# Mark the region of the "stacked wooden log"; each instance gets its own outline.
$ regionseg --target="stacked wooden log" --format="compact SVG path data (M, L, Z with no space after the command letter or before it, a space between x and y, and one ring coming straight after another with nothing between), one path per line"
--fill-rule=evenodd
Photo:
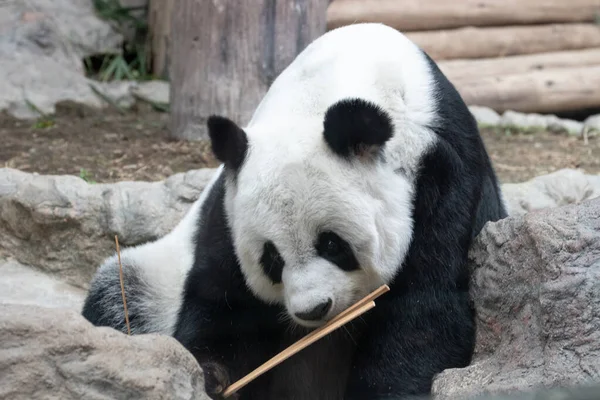
M371 0L333 0L328 9L328 29L359 22L381 22L403 32L430 55L454 84L469 105L489 106L500 113L509 109L524 112L556 112L600 107L600 0Z

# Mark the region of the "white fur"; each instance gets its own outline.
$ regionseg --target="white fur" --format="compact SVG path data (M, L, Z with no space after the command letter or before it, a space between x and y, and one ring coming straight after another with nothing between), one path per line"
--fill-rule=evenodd
M435 142L435 135L428 127L436 123L436 103L433 97L434 83L426 59L416 46L398 31L380 24L357 24L330 31L308 46L274 82L245 129L250 146L247 158L236 180L227 182L226 208L242 270L252 291L265 301L285 304L290 315L308 310L330 297L334 304L325 319L329 319L378 286L391 280L397 272L409 246L413 229L412 206L415 174L419 158ZM391 115L395 126L394 137L386 144L385 155L388 163L367 164L356 160L351 167L333 154L323 140L323 121L326 110L335 102L348 97L357 97L374 102ZM315 255L314 242L320 230L333 230L350 243L362 270L348 273ZM272 240L285 260L282 283L275 286L263 272L259 262L266 240ZM406 174L396 173L401 167ZM317 325L297 320L304 325Z
M135 306L143 310L144 319L146 323L142 327L132 327L133 334L138 329L141 333L150 332L170 335L174 333L175 326L182 299L185 279L194 262L194 247L193 238L200 222L200 211L207 196L223 169L222 165L217 170L202 192L198 199L190 208L184 217L171 232L156 241L132 247L122 249L121 254L124 274L135 274L144 284L144 296L137 296ZM117 263L117 256L115 255L106 260L99 270L98 279L109 279ZM118 310L108 314L119 316L123 314L117 302ZM103 307L111 307L108 303Z

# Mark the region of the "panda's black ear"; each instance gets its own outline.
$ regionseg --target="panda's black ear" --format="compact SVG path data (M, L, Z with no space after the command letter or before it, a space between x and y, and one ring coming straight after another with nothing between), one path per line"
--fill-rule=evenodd
M348 158L356 156L362 159L373 159L393 134L393 124L390 116L382 109L376 105L363 99L354 98L341 100L330 106L325 115L324 122L324 138L330 148L337 154L343 157Z
M212 115L207 120L208 133L210 138L213 152L216 158L220 161L225 164L225 167L233 171L238 171L245 159L248 148L248 141L247 136L243 129L229 119L220 116Z

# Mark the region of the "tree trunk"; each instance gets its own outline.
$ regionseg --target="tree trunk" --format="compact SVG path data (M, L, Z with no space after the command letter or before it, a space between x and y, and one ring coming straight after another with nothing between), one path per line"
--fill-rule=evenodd
M208 116L214 113L226 116L243 126L249 121L256 107L277 75L311 42L326 31L326 12L329 0L256 0L250 1L228 0L178 0L174 2L171 53L171 134L178 139L207 139L205 121Z
M537 113L550 113L600 107L600 66L587 66L536 71L500 76L482 77L484 78L475 77L471 80L462 80L454 83L457 89L467 104L490 107L498 112L503 112L509 110Z
M590 49L515 56L473 60L457 60L441 61L438 64L443 73L454 83L465 81L470 81L493 77L510 75L535 71L588 66L600 66L600 48Z
M600 47L600 26L593 24L559 24L478 28L470 27L457 29L422 32L407 32L407 37L421 47L436 61L452 59L481 58L487 58L558 51Z
M150 61L153 75L163 79L169 79L170 49L170 42L172 14L173 5L175 0L149 0L148 25L149 25L148 46L151 50L151 54Z
M381 22L403 31L444 29L468 26L496 26L522 24L533 24L563 22L593 22L600 10L600 0L402 0L334 0L328 10L328 29L359 22Z

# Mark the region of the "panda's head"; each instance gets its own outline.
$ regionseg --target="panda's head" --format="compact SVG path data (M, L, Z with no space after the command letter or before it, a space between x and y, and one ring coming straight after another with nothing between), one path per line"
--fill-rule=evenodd
M412 229L411 206L412 188L407 179L386 164L384 149L394 132L393 120L378 106L360 99L345 99L332 104L320 118L303 118L297 121L272 119L267 123L254 123L243 129L227 118L214 116L208 119L209 134L216 157L224 164L227 177L225 203L228 224L231 229L236 253L249 288L260 298L268 302L283 304L291 318L299 324L308 327L315 327L324 323L382 284L390 282L400 267L410 242Z

